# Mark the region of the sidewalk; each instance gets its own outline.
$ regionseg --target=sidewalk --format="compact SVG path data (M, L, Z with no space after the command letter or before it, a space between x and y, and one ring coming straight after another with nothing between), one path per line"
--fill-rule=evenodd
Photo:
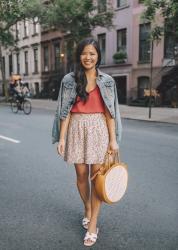
M156 107L152 107L151 118L151 119L148 118L149 112L149 108L147 107L139 107L123 105L120 105L120 108L121 118L129 119L133 119L146 121L163 122L169 123L178 124L178 108ZM44 109L48 110L55 111L55 110L57 106L57 101L54 101L46 99L31 99L32 104L32 108ZM6 105L3 101L2 103L2 98L0 98L0 106L2 105Z
M165 108L159 107L153 107L151 111L151 119L148 118L149 114L149 108L147 107L137 107L125 105L120 105L120 110L121 116L122 118L149 121L164 122L178 124L178 108L169 108L163 107ZM48 100L32 99L32 107L35 108L40 108L50 110L55 110L57 106L57 101Z

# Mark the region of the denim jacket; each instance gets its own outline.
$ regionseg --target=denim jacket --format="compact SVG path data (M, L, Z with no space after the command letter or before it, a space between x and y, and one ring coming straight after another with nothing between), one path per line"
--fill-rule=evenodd
M58 97L58 103L53 124L52 133L52 143L58 142L59 141L60 129L60 119L63 120L66 118L70 111L75 101L77 95L76 90L76 84L73 71L70 73L66 75L65 75L61 82L61 84ZM117 93L116 85L114 79L110 76L98 70L98 75L96 79L96 83L98 86L100 90L100 92L105 104L109 111L111 115L115 120L115 128L116 138L118 145L121 140L122 127L121 122Z

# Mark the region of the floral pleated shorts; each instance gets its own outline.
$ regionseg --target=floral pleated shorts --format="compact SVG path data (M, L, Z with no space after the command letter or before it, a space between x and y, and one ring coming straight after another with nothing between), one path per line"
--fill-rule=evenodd
M108 126L107 128L106 118L103 113L94 113L90 114L78 113L71 113L67 134L66 141L64 156L64 161L67 161L67 163L74 163L97 164L102 164L104 161L105 155L108 148L109 139Z

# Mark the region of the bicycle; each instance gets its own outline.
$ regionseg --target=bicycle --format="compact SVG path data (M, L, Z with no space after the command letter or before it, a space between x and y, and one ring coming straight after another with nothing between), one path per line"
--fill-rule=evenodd
M11 109L13 113L17 113L20 109L22 111L27 115L29 115L30 114L32 109L31 102L24 97L26 96L20 96L20 98L19 98L16 96L14 96L10 101L11 105Z

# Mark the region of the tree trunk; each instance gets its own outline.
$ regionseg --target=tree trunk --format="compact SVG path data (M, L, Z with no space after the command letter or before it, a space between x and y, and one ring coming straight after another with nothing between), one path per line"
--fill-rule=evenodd
M9 97L8 92L8 88L7 83L5 77L5 70L3 62L2 51L2 46L0 43L0 67L2 78L2 83L4 87L4 91L6 99L7 101L8 99L8 95Z

